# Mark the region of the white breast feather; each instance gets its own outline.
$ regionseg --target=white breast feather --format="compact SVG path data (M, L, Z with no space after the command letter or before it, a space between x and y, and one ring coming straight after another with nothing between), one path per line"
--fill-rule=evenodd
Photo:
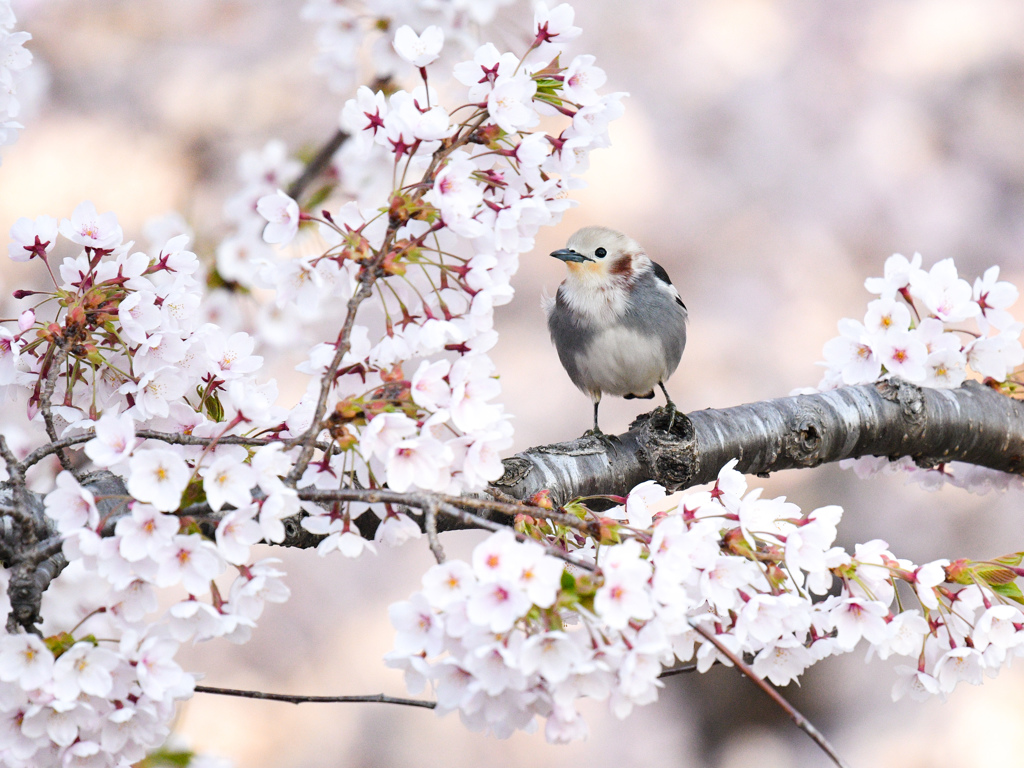
M599 332L590 343L585 354L577 358L581 378L588 390L619 396L630 394L642 395L652 390L659 382L667 379L671 373L666 367L664 350L659 339L621 326L615 326Z
M628 295L623 288L613 283L590 281L585 282L578 280L567 280L562 286L562 295L570 311L575 315L586 319L592 325L599 327L605 326L614 318L621 316L626 311Z

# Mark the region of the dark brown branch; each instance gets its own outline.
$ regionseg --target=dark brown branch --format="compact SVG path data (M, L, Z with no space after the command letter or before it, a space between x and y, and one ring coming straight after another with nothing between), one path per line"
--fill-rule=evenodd
M695 662L690 662L678 666L665 669L658 675L658 679L662 679L683 674L689 674L697 671L698 667Z
M739 471L763 476L771 472L872 455L895 459L909 455L920 467L937 467L946 462L960 461L1004 472L1024 475L1024 404L973 381L953 390L924 389L895 379L876 384L846 387L818 394L794 396L717 410L696 411L675 420L671 434L665 431L669 416L663 407L636 420L628 432L608 441L589 438L531 449L505 460L506 473L493 487L509 496L526 500L542 489L549 489L557 505L581 496L625 493L638 484L652 478L673 491L713 481L722 467L736 457Z
M839 756L831 745L815 726L783 697L777 690L762 679L739 656L734 653L712 632L703 626L699 621L691 619L689 623L695 630L710 642L746 676L767 694L793 721L804 732L822 749L835 764L841 768L849 768L848 764Z
M282 442L278 439L269 437L250 437L242 435L227 435L204 437L180 433L168 433L151 430L138 430L135 435L138 439L151 439L174 445L207 446L215 444L224 445L240 445L248 447L262 446ZM27 468L62 449L86 443L95 437L95 428L89 428L85 433L63 438L40 447L28 454L21 463ZM315 447L325 451L328 447L328 442L318 442Z
M292 704L313 703L382 703L433 709L437 703L430 701L393 697L382 694L341 696L313 696L276 694L257 691L233 689L196 685L194 690L199 693L206 693L247 698L287 702Z
M309 185L327 168L336 152L349 137L347 133L338 129L317 152L317 153L307 164L301 175L289 186L286 192L288 196L297 201Z

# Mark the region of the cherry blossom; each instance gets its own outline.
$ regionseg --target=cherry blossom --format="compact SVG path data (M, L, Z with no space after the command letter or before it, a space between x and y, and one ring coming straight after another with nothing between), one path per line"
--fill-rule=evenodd
M64 533L87 526L95 529L99 522L99 512L96 506L94 494L87 489L82 487L70 472L64 471L56 477L56 488L48 494L44 500L46 514L57 523L58 530Z
M439 56L444 43L444 32L439 26L430 25L418 35L406 24L396 30L393 45L399 56L416 67L425 67L436 60Z
M263 237L266 242L271 244L286 245L294 238L298 230L299 222L299 211L298 204L281 190L277 190L274 194L266 195L260 198L257 203L257 212L269 222L263 232Z
M86 201L79 204L75 209L70 219L62 219L59 228L60 234L75 243L92 248L112 248L122 242L123 238L122 228L118 225L116 215L111 212L99 214L91 202Z
M0 637L0 726L5 754L26 765L137 763L166 737L176 702L191 696L195 679L174 660L181 642L247 641L268 604L290 596L277 560L252 561L255 543L286 543L296 515L320 553L355 557L422 537L417 509L365 500L318 504L300 499L304 490L462 494L500 478L514 435L494 360L495 308L511 301L518 262L571 205L592 151L609 145L609 124L624 111L623 93L601 93L607 78L594 56L566 48L579 34L571 6L537 4L528 43L511 52L475 38L505 0L367 8L364 14L326 0L311 0L302 13L318 24L319 68L348 93L362 62L389 83L384 91L361 86L340 109L339 125L351 135L332 160L328 197L284 194L304 168L279 140L242 155L237 190L223 208L231 232L215 247L217 273L207 276L178 220L147 228L148 249L125 242L116 216L83 201L69 219L21 218L11 229L10 258L55 273L52 291L0 324L0 387L25 406L35 429L54 419L76 470L40 476L49 533L70 565L60 579L92 578L96 612L42 640L29 632ZM617 508L595 512L579 499L549 521L540 507L479 542L468 561L450 559L427 570L417 591L388 611L397 634L386 664L403 670L410 691L432 690L441 714L457 710L467 726L505 737L543 721L546 737L559 743L587 735L578 699L602 700L617 718L658 700L664 666L694 660L700 672L729 660L694 628L703 627L777 686L794 682L814 661L867 646L869 658L903 656L893 696L944 696L1005 666L1024 649L1021 612L1008 595L1007 568L962 559L913 564L876 539L847 549L835 545L842 510L832 505L809 511L749 488L734 459L709 488L672 496L652 481L633 488ZM824 388L898 378L949 389L974 376L1008 388L1024 353L1010 308L1018 293L991 268L971 286L949 259L923 270L922 258L894 255L865 287L874 296L862 319L839 321L839 337L826 343ZM298 354L296 397L279 400L277 382L258 378L275 347ZM952 464L917 474L982 491L1011 484L1002 476ZM0 79L28 62L23 32L0 34ZM39 430L15 451L22 457L49 438ZM3 137L15 108L7 100L0 121ZM294 247L290 245L304 219L316 222ZM47 365L60 368L46 397ZM863 470L889 463L868 458L856 464Z
M884 277L866 279L865 288L881 297L869 303L863 323L845 318L839 321L840 335L825 343L824 352L826 372L817 389L824 390L839 386L871 383L881 378L898 377L930 388L955 389L974 376L986 378L996 385L1016 386L1012 381L1016 369L1024 364L1024 348L1020 340L1024 325L1016 322L1007 310L1019 297L1015 287L999 279L999 268L990 268L972 284L960 277L952 259L943 260L925 271L920 253L909 259L897 253L885 262ZM921 470L904 462L900 464L920 483L933 488L947 482L970 487L973 477L989 477L973 468L947 462L943 471ZM854 466L862 477L889 466L884 459L864 457L843 466ZM977 487L983 488L989 482L984 479Z
M213 510L220 510L226 503L238 508L247 505L251 500L251 489L256 483L255 472L249 464L243 463L232 455L224 455L219 457L201 473L203 477L203 486L207 496L207 501Z
M58 221L53 217L42 214L33 220L25 217L18 218L10 231L11 242L8 246L8 254L12 261L19 262L24 262L36 257L43 258L51 252L57 240Z
M151 503L157 509L163 511L171 511L178 508L181 498L189 479L189 470L182 458L175 452L163 448L136 452L129 461L128 491L137 499Z
M95 424L95 437L84 445L85 454L97 465L103 467L112 467L128 458L138 443L135 437L134 421L129 414L119 414L114 411L106 411Z

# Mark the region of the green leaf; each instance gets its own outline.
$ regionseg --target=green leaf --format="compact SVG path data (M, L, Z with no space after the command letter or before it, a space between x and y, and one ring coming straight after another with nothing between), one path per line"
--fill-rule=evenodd
M209 418L218 424L224 420L224 409L217 395L215 393L206 399L205 409Z
M585 518L589 511L589 510L581 500L574 500L564 505L562 509L565 513L573 515L582 520Z
M987 563L978 563L973 570L979 579L992 586L1012 583L1016 578L1016 573L1008 568Z
M180 506L184 508L192 505L206 501L206 496L202 481L198 478L194 478L189 484L183 493L182 499Z
M1017 567L1021 565L1022 559L1024 559L1024 552L1016 552L993 559L993 562L1012 567Z
M336 186L333 184L327 184L314 191L309 198L304 204L304 208L309 211L316 211L320 206L333 192Z
M61 632L44 639L44 643L54 656L57 657L70 648L76 641L72 635L66 632Z
M164 746L150 753L144 758L135 764L135 768L159 768L163 766L168 766L172 768L187 768L191 763L195 753L189 750L173 750Z
M1016 584L1012 583L995 584L991 585L992 590L996 593L1002 596L1015 601L1020 604L1024 605L1024 594Z

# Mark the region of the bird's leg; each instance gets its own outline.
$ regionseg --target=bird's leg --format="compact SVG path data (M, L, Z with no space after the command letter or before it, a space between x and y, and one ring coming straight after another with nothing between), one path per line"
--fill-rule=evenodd
M671 432L677 412L676 406L669 395L663 382L659 382L659 386L664 394L666 399L666 407L670 414L670 420L666 431Z
M604 437L604 433L600 429L598 421L598 414L600 401L599 399L594 401L594 425L592 429L588 430L584 433L584 437L588 437L592 436L597 437Z
M584 433L583 437L593 437L598 439L605 443L610 443L617 442L617 438L612 435L607 435L600 429L598 421L598 415L600 399L594 401L594 427Z

